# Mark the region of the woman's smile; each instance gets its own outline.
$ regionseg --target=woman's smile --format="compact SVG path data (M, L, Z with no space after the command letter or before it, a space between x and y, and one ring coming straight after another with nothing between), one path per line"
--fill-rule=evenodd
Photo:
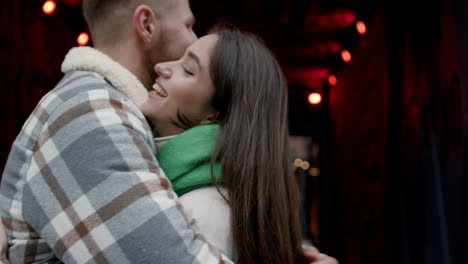
M156 82L156 84L155 82L153 86L154 92L154 93L160 96L161 97L166 98L168 94L167 93L165 89L160 85Z

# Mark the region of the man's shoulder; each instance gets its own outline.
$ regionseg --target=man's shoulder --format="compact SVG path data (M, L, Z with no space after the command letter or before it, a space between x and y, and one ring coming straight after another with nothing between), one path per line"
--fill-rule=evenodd
M38 106L50 114L59 110L66 111L71 108L81 105L91 105L95 106L98 104L103 103L113 108L119 107L123 109L127 112L131 112L141 118L143 117L137 106L126 96L120 92L107 80L100 74L90 71L70 71L60 81L53 90L43 97Z
M24 126L24 130L35 132L26 134L35 138L39 137L40 132L47 128L61 128L65 125L69 126L79 124L83 129L87 128L91 129L93 123L108 124L122 120L129 120L133 127L137 128L146 133L150 129L143 115L136 105L127 97L114 88L111 83L99 74L89 71L71 71L65 75L55 88L43 97Z
M100 90L106 91L109 93L115 94L123 100L127 101L125 96L118 91L115 87L101 75L97 73L89 71L72 71L68 72L51 92L62 101L68 101L81 94L85 94L91 91Z

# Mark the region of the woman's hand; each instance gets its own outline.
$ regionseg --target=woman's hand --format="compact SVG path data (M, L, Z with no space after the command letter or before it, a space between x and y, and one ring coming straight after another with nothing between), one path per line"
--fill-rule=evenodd
M0 264L9 264L9 262L6 257L7 249L8 248L7 243L7 238L3 223L2 218L0 218Z
M307 262L311 264L339 264L337 260L336 259L325 254L320 253L317 248L313 247L314 246L311 246L303 248L303 252Z

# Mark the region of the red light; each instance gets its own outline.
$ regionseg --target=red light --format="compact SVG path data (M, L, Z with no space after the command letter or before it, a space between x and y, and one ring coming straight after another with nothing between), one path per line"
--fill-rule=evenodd
M89 40L89 35L86 33L81 33L78 37L77 41L79 45L84 46L88 44Z
M56 3L53 1L50 0L45 2L42 8L44 13L48 15L50 15L55 11L56 7Z
M347 50L343 50L341 53L341 54L343 61L345 61L347 63L351 61L352 57L349 51Z
M313 105L317 105L321 103L322 99L322 97L320 93L316 92L313 92L309 94L308 99L309 103Z
M334 75L330 75L328 78L329 84L332 86L336 86L338 82L337 77Z
M367 29L365 24L363 23L365 22L359 21L356 24L356 28L358 32L360 35L364 35L366 33Z

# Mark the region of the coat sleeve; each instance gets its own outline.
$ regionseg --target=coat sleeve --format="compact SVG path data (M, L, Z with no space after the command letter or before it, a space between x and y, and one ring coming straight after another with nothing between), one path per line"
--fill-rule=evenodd
M27 171L26 182L23 192L23 211L25 220L52 249L55 255L65 263L223 263L225 258L191 229L168 179L164 175L151 151L145 122L114 92L101 89L88 91L75 96L56 109L51 115L41 132L32 155L31 165ZM41 245L33 245L29 248L39 249Z

